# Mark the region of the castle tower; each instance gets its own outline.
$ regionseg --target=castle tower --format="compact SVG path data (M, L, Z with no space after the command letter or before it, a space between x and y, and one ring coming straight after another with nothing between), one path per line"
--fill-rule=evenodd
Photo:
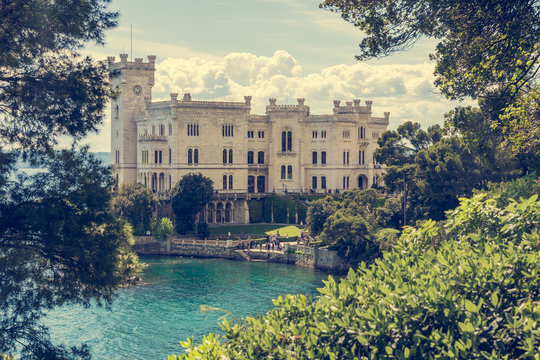
M154 82L155 62L156 56L148 55L148 62L143 62L143 58L136 58L132 61L128 61L128 54L120 54L120 62L115 62L115 57L108 57L110 83L117 96L111 103L111 163L113 167L113 174L119 183L135 181L137 172L137 126L136 121L139 115L143 113L147 102L151 101L151 93Z

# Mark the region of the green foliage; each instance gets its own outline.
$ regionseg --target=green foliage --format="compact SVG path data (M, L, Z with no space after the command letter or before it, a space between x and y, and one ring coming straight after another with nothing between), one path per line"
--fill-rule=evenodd
M0 144L11 151L18 152L36 168L43 168L47 171L30 177L17 172L13 166L13 158L0 149L0 353L4 357L14 355L19 359L86 359L90 357L87 346L68 348L52 344L46 328L39 323L44 311L63 304L89 304L93 299L100 303L107 303L112 300L116 287L130 279L138 268L136 257L131 252L131 230L126 222L117 218L110 209L112 182L109 168L104 166L78 144L82 138L100 127L110 94L107 69L105 63L96 63L89 57L82 57L77 53L89 42L103 44L105 30L115 27L118 14L108 11L109 0L47 1L10 0L0 2ZM56 151L60 139L73 147L68 151Z
M154 219L152 226L152 236L157 239L163 241L167 240L168 236L172 235L174 232L174 226L171 220L167 216L159 219Z
M159 205L159 200L155 194L141 184L134 182L123 184L120 188L114 195L112 201L112 208L117 215L125 218L133 226L135 235L144 235L147 230L151 230L151 221L153 216Z
M540 244L539 240L540 204L536 195L522 202L512 202L507 208L497 208L495 200L476 197L464 200L449 216L448 224L443 228L428 220L419 228L407 228L394 248L370 266L362 263L356 271L350 270L348 276L337 282L331 277L325 283L316 302L304 295L288 295L274 300L275 308L265 315L249 316L242 322L224 321L221 326L225 334L221 337L213 334L206 335L198 345L191 338L181 344L188 352L178 356L170 356L169 360L206 358L253 359L257 358L310 359L515 359L537 358L540 345L540 275Z
M487 195L488 197L496 199L498 206L501 207L507 206L514 199L528 198L534 195L540 195L540 181L535 173L506 182L489 182L485 187L485 189L479 190L475 190L475 194L482 193Z
M461 99L468 97L475 99L490 99L499 103L500 112L489 118L490 125L506 136L516 153L532 153L540 156L540 139L538 135L540 124L538 80L540 56L540 16L537 1L519 0L509 2L505 0L480 0L472 2L467 0L445 1L417 0L370 0L360 1L338 0L325 0L320 6L341 14L343 19L352 23L366 34L360 44L360 55L356 58L364 60L379 57L410 48L421 36L432 37L439 41L430 59L435 61L435 85L450 99Z
M177 184L173 188L171 192L171 205L176 217L177 233L184 234L194 228L194 216L203 209L211 200L214 192L212 180L200 174L190 174L183 176Z
M275 195L272 195L271 197L273 213L273 218L275 223L287 223L288 217L287 219L287 215L288 201L285 199L283 199Z
M250 199L252 200L248 200L249 216L249 222L252 223L258 223L263 222L263 200L259 199Z
M22 174L5 184L4 189L8 195L0 198L0 298L0 344L0 352L7 354L19 353L22 358L41 359L56 358L54 354L61 354L59 358L84 358L85 349L79 354L51 344L46 330L39 323L43 310L69 303L89 304L93 298L100 303L112 301L115 290L118 286L126 283L135 275L139 268L136 256L130 252L132 244L131 228L128 223L114 215L110 208L111 190L114 183L108 168L104 166L83 148L83 152L63 151L34 156L47 171L31 176Z
M208 223L204 222L199 222L197 225L197 235L199 239L207 239L210 234Z
M392 249L398 242L400 231L396 229L390 228L380 228L374 235L374 241L380 251L388 251Z
M338 253L351 263L355 264L360 261L371 261L380 254L379 244L375 239L374 234L381 228L392 226L400 227L401 221L401 200L397 198L381 198L374 189L355 189L353 190L345 191L341 197L329 197L312 202L308 210L307 225L313 235L320 234L321 241L331 249L338 250Z
M324 229L324 225L329 216L334 214L338 207L338 202L332 197L328 196L324 198L313 202L312 202L308 208L307 215L306 224L313 235L317 235L321 233Z

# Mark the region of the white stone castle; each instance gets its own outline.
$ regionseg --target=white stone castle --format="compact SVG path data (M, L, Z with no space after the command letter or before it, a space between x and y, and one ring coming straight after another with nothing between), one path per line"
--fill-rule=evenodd
M166 199L173 186L186 174L199 173L213 180L216 197L198 217L212 223L249 223L247 199L264 196L268 193L328 193L356 187L368 188L379 181L383 169L372 158L379 135L385 131L389 123L389 113L385 112L383 117L372 117L372 101L366 101L363 107L360 100L347 101L344 105L334 99L333 114L313 115L301 97L296 105L276 105L276 98L269 99L265 115L251 115L251 96L245 96L243 102L201 101L192 100L191 95L185 93L180 100L177 93L170 93L170 100L152 102L156 56L148 56L148 63L139 58L128 62L128 54L121 54L119 63L112 57L108 58L111 85L120 95L112 101L111 128L111 160L118 183L137 181Z

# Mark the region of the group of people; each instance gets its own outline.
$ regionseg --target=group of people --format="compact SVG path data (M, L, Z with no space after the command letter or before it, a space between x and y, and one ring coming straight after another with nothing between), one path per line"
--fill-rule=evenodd
M301 232L300 236L297 239L297 244L300 245L308 245L314 241L314 240L309 234L305 232Z

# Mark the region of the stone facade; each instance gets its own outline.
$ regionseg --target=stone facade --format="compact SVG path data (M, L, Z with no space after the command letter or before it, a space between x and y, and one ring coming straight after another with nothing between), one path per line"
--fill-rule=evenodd
M383 117L372 117L372 102L355 100L342 103L335 99L331 115L312 115L303 98L298 99L296 105L278 105L275 98L269 100L265 115L251 115L251 96L245 96L243 102L203 101L192 100L190 93L180 97L172 92L168 101L152 101L156 56L148 56L148 63L139 58L129 62L126 54L121 54L119 63L112 57L108 57L111 85L119 93L111 107L111 158L118 183L137 181L157 193L162 198L167 198L172 187L183 176L190 173L200 173L213 180L217 198L208 206L205 216L209 222L226 222L245 223L249 221L246 199L271 193L298 192L333 192L356 187L368 188L379 181L383 169L372 158L379 135L386 130L389 123L389 113L385 112Z

